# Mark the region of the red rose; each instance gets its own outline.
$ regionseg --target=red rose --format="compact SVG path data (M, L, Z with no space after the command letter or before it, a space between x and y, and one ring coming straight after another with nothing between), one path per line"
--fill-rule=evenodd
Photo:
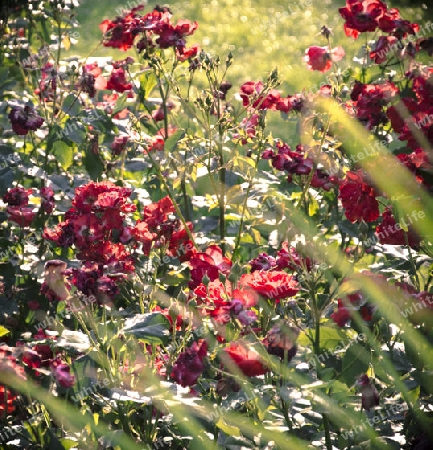
M382 223L376 227L376 233L378 237L381 244L394 245L406 245L404 233L399 224L397 224L392 212L388 207L382 214ZM413 229L412 227L408 227L408 231L407 236L409 246L413 248L418 248L420 243L420 238ZM406 221L404 225L408 225Z
M55 360L51 363L51 367L53 374L59 385L65 388L71 388L75 383L75 376L70 374L70 366L61 362L57 360Z
M350 171L346 173L346 178L340 186L339 198L341 199L345 212L346 218L352 222L363 220L367 222L375 221L379 216L379 207L374 188L367 184L362 170L355 171L357 172Z
M346 7L339 8L340 15L346 20L344 27L346 35L354 37L356 39L360 32L374 32L379 25L379 21L386 12L387 10L387 6L379 0L346 0Z
M190 289L194 289L195 287L199 286L205 274L212 282L218 278L220 272L225 275L229 274L232 264L232 262L227 258L222 256L222 251L217 245L212 245L203 253L195 253L189 261L189 264L191 268L191 280L189 284Z
M243 341L232 341L229 346L223 349L224 353L222 356L223 363L228 366L228 371L235 364L242 373L246 376L258 376L264 374L269 371L259 354L250 348Z
M281 299L293 296L299 291L297 283L293 277L282 271L273 271L269 272L260 270L252 273L242 275L240 282L240 287L247 287L251 288L263 296L272 299Z
M204 365L203 361L207 354L207 342L202 340L200 345L195 341L192 346L180 354L173 367L173 370L171 376L175 382L181 385L182 387L193 386L197 381L204 369Z
M396 37L392 36L380 36L378 40L375 44L375 48L370 54L370 58L374 60L376 64L381 64L386 61L390 52L399 47L393 47L398 41Z
M7 414L11 414L14 410L15 412L15 406L13 403L16 399L16 395L15 395L8 389L3 385L0 385L0 413L4 418Z
M339 61L344 57L345 53L342 47L337 47L331 50L327 47L312 46L305 51L305 55L304 59L307 63L309 69L324 72L330 69L333 61Z
M111 89L120 92L128 91L132 88L132 84L126 82L125 72L123 68L115 68L111 73L109 80L107 82L107 89Z

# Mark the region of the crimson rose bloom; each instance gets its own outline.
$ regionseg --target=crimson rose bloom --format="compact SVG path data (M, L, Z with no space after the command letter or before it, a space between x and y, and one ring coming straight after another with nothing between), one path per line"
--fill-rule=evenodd
M17 396L15 395L8 389L3 385L0 385L0 413L3 417L7 414L11 414L15 409L14 401L16 400Z
M7 192L3 197L3 201L10 206L28 206L29 196L33 192L31 188L27 189L19 187L14 188L9 188Z
M245 376L257 376L265 374L268 370L268 369L258 353L252 350L242 341L232 341L229 346L223 349L224 353L222 356L223 361L229 366L228 370L234 363Z
M120 92L128 91L132 88L132 84L126 82L125 72L123 68L114 68L111 73L109 80L107 82L107 89L111 89Z
M309 69L324 72L329 70L332 66L332 62L341 60L344 57L345 53L341 46L335 48L331 50L327 47L312 46L305 51L305 55L304 59L307 63Z
M381 244L394 245L406 245L406 242L404 232L400 226L396 221L391 209L387 208L382 215L382 223L376 227L376 233ZM413 248L418 248L420 243L420 238L413 229L413 227L408 227L407 237L409 246Z
M282 271L267 271L259 270L249 274L243 274L240 280L240 285L243 287L247 287L251 288L263 296L272 299L277 299L277 300L293 296L299 291L297 283L293 277Z
M352 222L363 220L367 222L374 222L379 216L379 209L374 188L367 184L364 178L364 174L362 170L355 171L357 172L350 171L346 173L346 179L341 183L339 197L345 210L346 218Z
M368 411L375 406L379 405L379 394L377 390L371 382L370 378L366 374L362 374L364 375L360 376L356 383L357 386L360 390L362 397L362 408Z
M202 340L200 345L195 341L192 346L180 354L173 367L173 370L171 376L175 381L183 387L192 386L196 383L203 371L204 367L203 361L207 354L207 342Z
M340 8L339 9L340 14L346 21L344 25L345 32L347 36L351 36L356 39L360 32L371 32L377 29L379 25L379 21L386 12L387 10L387 6L379 0L346 0L346 7Z
M71 388L75 383L75 376L70 374L70 366L55 359L51 364L51 369L53 374L59 385L65 388Z
M33 108L29 106L23 107L25 108L13 107L8 116L11 122L12 128L15 133L21 136L27 135L30 130L35 131L41 127L44 122L43 118L37 114Z
M191 268L191 279L189 283L190 289L194 289L199 286L202 280L205 275L212 281L216 280L219 276L220 272L227 276L230 272L232 262L227 258L222 256L222 251L217 245L212 245L203 253L195 253L189 261L189 264Z
M392 36L380 36L378 40L375 44L375 48L370 54L370 58L374 60L376 64L381 64L387 60L389 52L392 56L392 50L396 47L393 47L398 41L396 37Z

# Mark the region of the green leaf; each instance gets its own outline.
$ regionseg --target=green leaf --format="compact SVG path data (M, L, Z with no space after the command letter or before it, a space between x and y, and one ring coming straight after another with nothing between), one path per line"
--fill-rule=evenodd
M151 71L144 73L140 78L140 83L139 96L142 101L146 100L149 96L156 85L157 83L157 79L155 74Z
M12 184L14 180L14 172L11 170L7 170L5 174L0 175L0 197L1 197L6 193L8 189Z
M65 438L60 439L60 441L61 444L65 450L69 450L77 446L77 442L73 440Z
M9 73L9 69L6 67L1 67L0 70L0 85L2 85L8 78Z
M227 424L222 417L221 417L215 425L225 433L230 436L235 436L237 437L242 436L238 427L232 426Z
M78 97L73 94L70 94L64 99L62 107L62 111L69 115L71 117L73 117L77 115L80 111L80 102L78 98Z
M168 152L172 152L176 148L178 143L185 135L185 130L183 129L178 129L177 131L170 136L168 138L165 142L164 146L164 150Z
M137 315L125 321L125 325L121 332L125 334L131 334L138 338L142 339L149 343L162 344L167 344L170 335L169 331L170 323L166 317L160 313L148 313L150 314Z
M75 143L80 145L85 141L86 137L86 130L83 124L77 120L67 119L63 133L68 139Z
M415 387L417 388L411 390L407 393L412 404L415 404L419 398L420 394L420 386Z
M83 162L86 169L93 181L94 180L98 180L101 176L104 170L104 166L103 163L98 155L94 153L89 149L87 149L84 158Z
M370 352L366 348L361 345L356 343L351 345L347 350L343 358L343 366L341 378L346 384L346 385L351 386L355 383L357 378L368 370L371 358Z
M64 170L66 170L71 166L73 162L74 152L74 148L68 145L62 141L58 141L53 144L54 149L53 154L56 158Z
M116 102L116 103L112 112L112 116L113 116L125 109L127 102L127 94L122 94L124 95L120 96Z
M2 326L0 326L0 337L1 337L9 333L10 331L4 327Z
M319 209L319 204L316 199L311 197L309 201L309 216L312 217L318 213Z

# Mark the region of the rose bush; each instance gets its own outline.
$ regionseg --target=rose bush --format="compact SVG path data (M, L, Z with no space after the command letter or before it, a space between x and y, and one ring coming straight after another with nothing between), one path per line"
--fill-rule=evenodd
M356 448L426 448L433 440L430 414L433 328L432 164L433 122L429 120L433 95L432 68L426 61L433 38L419 36L420 26L402 18L399 11L378 0L349 0L339 10L348 39L367 38L360 58L342 75L336 63L348 65L347 51L333 43L333 32L325 25L299 62L306 70L335 73L335 81L311 93L305 85L286 93L275 70L264 80L243 80L238 86L230 79L231 53L223 60L192 43L199 22L174 18L168 5L146 12L144 5L135 5L118 17L101 21L102 46L128 52L125 60L62 60L62 46L69 45L66 30L74 25L74 2L42 2L26 30L16 26L1 35L4 66L0 71L2 140L0 154L15 163L1 168L1 288L0 407L4 446L17 448L140 448L159 444L165 448ZM297 122L296 145L289 144L282 125L280 136L270 132L268 123L280 115L282 123ZM57 42L38 55L32 53L34 33L44 37L57 32ZM405 411L385 421L382 412L396 406ZM28 61L16 72L12 61L22 56Z

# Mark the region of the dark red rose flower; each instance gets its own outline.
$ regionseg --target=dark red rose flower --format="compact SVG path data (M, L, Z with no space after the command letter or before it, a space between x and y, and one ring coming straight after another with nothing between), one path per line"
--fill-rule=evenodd
M51 364L51 369L54 377L59 384L61 386L65 388L71 388L75 383L75 378L70 372L70 366L64 363L59 360L54 360Z
M42 367L48 367L50 362L53 358L53 352L51 348L48 344L38 344L32 347L33 352L34 351L39 355L41 362Z
M367 222L374 222L379 216L379 206L374 188L369 185L365 179L365 175L361 169L355 172L351 171L346 172L346 177L339 189L339 197L345 210L346 218L352 222L363 220Z
M276 267L277 263L276 264L275 258L265 253L262 253L248 263L251 265L251 272L253 272L257 270L270 270Z
M332 66L333 61L339 61L344 57L345 53L342 47L337 47L331 50L327 47L312 46L306 49L304 59L307 63L308 68L312 70L316 70L321 72L325 72L329 70Z
M186 230L181 222L180 228L172 233L170 239L169 247L166 253L174 257L178 257L180 261L184 262L190 260L197 251ZM187 225L190 231L193 232L193 224L188 221Z
M272 166L278 170L282 171L286 171L290 174L302 175L306 175L310 173L314 166L314 160L305 156L304 149L301 145L296 146L296 151L292 151L290 147L285 143L279 140L276 145L279 153L275 153L272 148L266 149L262 156L263 159L272 159Z
M391 8L385 12L379 20L378 22L380 30L384 32L388 33L392 32L395 28L395 21L400 19L400 13L398 9L396 8Z
M260 110L269 109L275 109L280 99L280 95L279 91L274 90L270 90L266 96L260 95L262 92L264 87L262 82L256 82L250 81L243 84L240 88L240 96L243 101L243 106L248 106L251 104L253 108L256 108Z
M26 189L19 187L15 188L9 188L7 192L3 197L4 202L11 206L28 206L29 195L33 193L32 189Z
M349 294L341 299L338 299L338 309L330 316L339 327L344 327L347 323L352 317L352 311L358 311L360 315L363 320L368 322L372 320L373 314L375 309L372 305L368 303L366 296L360 291L356 291L355 293Z
M147 222L150 228L156 228L164 223L167 219L168 214L171 214L175 212L175 208L170 198L171 197L166 196L157 202L148 205L143 208L143 220Z
M337 311L332 314L330 316L339 327L344 327L349 320L351 319L351 315L349 310L345 307L344 303L339 299L338 300L338 307Z
M267 348L268 353L279 357L284 362L285 353L287 353L287 363L296 355L297 350L296 341L301 329L291 325L288 321L281 321L274 325L268 333L263 343Z
M399 224L397 224L391 209L387 208L382 215L382 221L376 228L376 234L381 244L394 245L406 245L406 242L403 230ZM409 246L413 248L418 248L421 240L420 238L411 226L405 221L405 224L408 228L407 238Z
M194 385L204 370L204 360L207 355L207 342L201 339L200 343L194 342L190 348L188 348L180 354L175 363L171 375L175 382L179 384L183 387L190 387Z
M394 46L398 41L397 37L391 36L380 36L378 40L375 44L374 50L370 54L370 58L374 60L376 64L381 64L388 59L388 55L393 53L392 50L398 46Z
M379 394L377 390L371 382L368 376L365 374L358 379L356 384L360 391L362 396L362 408L368 411L378 405L379 405Z
M275 105L275 109L282 112L283 113L287 114L292 110L293 104L292 106L291 96L289 96L284 98L282 97L279 98Z
M316 169L311 180L311 187L325 189L323 190L327 191L331 190L334 186L339 185L339 178L335 176L331 176L322 170L320 169Z
M120 187L109 181L105 181L96 183L92 181L83 186L78 187L75 192L75 197L72 203L74 207L80 214L89 212L95 209L95 208L99 210L112 207L114 201L121 211L130 211L132 206L135 211L135 205L129 204L128 207L127 199L132 193L132 189ZM111 197L110 203L105 203L107 198L106 193L116 193L115 198Z
M111 146L111 149L113 156L118 156L120 155L126 150L129 139L129 136L116 136Z
M122 17L118 16L113 20L105 20L98 26L104 34L103 45L107 47L117 48L123 51L130 49L133 46L135 37L142 31L144 31L146 24L146 20L148 20L148 15L143 17L135 13L144 8L144 5L140 5L124 13ZM157 20L161 19L161 14L157 13Z
M4 385L0 385L0 416L5 417L5 415L10 414L15 411L16 407L15 408L14 402L16 401L17 397L11 390L7 389Z
M36 216L37 212L34 207L30 206L9 206L6 210L9 219L17 224L21 227L26 227L30 225Z
M228 91L231 89L232 85L232 83L228 81L223 81L220 85L218 90L219 91L215 92L214 96L219 98L223 100L226 100L226 96Z
M253 139L256 135L256 128L259 122L259 114L252 114L252 115L243 119L239 125L239 129L241 130L241 134L237 133L233 134L233 139L238 139L242 138L240 143L245 146L248 142L248 139Z
M107 82L107 89L111 89L120 92L128 91L132 89L132 84L126 82L125 72L123 68L114 68L111 73L108 81Z
M299 269L304 270L310 271L312 269L313 263L310 257L304 257L297 252L296 249L291 246L289 248L289 243L285 240L281 245L281 249L277 253L276 264L280 270L287 268L294 271Z
M394 36L400 40L406 38L408 34L415 35L419 30L419 25L406 20L402 20L400 16L399 10L395 8L391 8L380 18L378 22L380 30L387 33L390 33Z
M385 108L389 103L399 92L398 88L391 82L386 82L379 85L368 84L366 85L356 84L351 95L352 100L358 100L355 104L356 116L361 122L366 124L367 128L371 129L375 126L387 123L388 119L386 114Z
M191 59L195 57L199 54L201 50L199 45L195 44L194 45L187 49L182 47L176 49L176 55L177 59L179 62L183 62Z
M235 366L247 377L262 375L269 371L266 364L257 352L250 347L243 341L232 341L229 346L224 348L221 358L223 363L230 372L235 372Z
M421 148L416 148L412 153L408 154L400 154L396 156L406 168L415 175L415 177L418 183L423 184L427 187L431 187L431 183L426 182L424 179L425 174L430 172L431 174L433 171L433 167L428 157L428 154Z
M54 191L50 188L46 187L42 187L44 188L41 188L41 206L45 213L50 214L51 214L53 210L55 205L54 196Z
M42 364L41 358L39 354L35 351L28 349L23 352L22 356L22 360L25 365L29 368L35 370L35 374L38 374L37 369L41 368Z
M239 283L241 289L244 287L251 288L261 295L270 299L274 299L278 300L294 296L299 290L296 280L290 275L282 271L255 271L250 274L245 274L241 276Z
M25 106L24 108L17 107L13 107L10 112L8 116L11 122L13 131L17 134L22 136L27 135L29 131L35 131L41 127L44 122L43 118L37 114L33 108L29 106Z
M166 49L170 47L175 47L182 53L185 46L185 36L192 35L198 26L197 22L191 22L188 20L183 19L178 21L178 22L175 26L168 21L160 21L153 31L159 36L156 40L156 44L162 49Z
M219 276L219 272L225 275L229 275L232 264L231 260L222 256L222 250L216 245L212 245L207 248L205 252L198 253L194 253L193 257L188 262L191 269L191 279L189 283L190 289L194 289L202 283L202 280L205 275L212 281L216 280Z
M371 32L375 31L379 24L379 20L383 17L387 10L387 6L379 0L346 0L346 6L342 8L339 8L340 15L345 19L344 29L347 36L351 36L356 39L361 32Z

